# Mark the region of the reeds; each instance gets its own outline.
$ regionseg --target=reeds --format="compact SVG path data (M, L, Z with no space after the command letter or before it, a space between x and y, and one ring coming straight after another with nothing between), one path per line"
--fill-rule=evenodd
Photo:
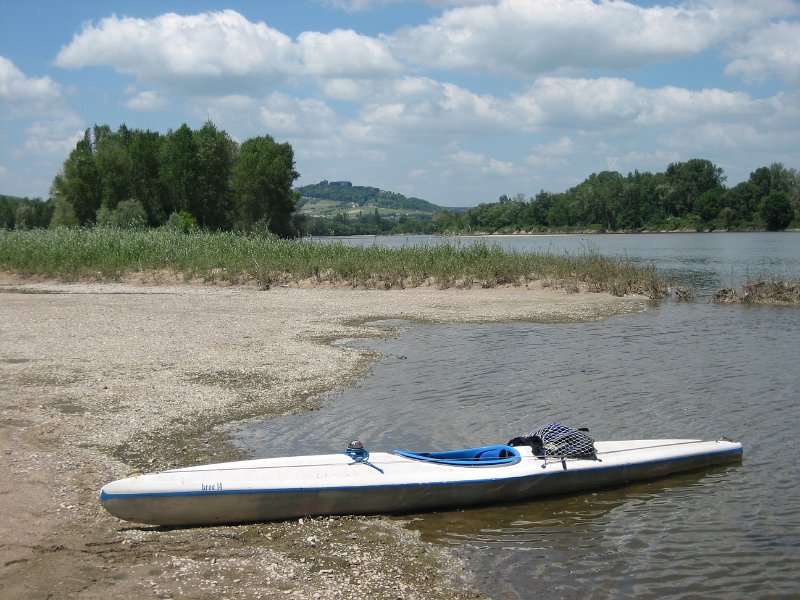
M0 230L0 268L24 276L34 276L66 280L116 280L136 274L169 273L186 280L197 279L210 282L252 283L266 287L276 284L339 285L385 289L433 285L441 288L515 286L537 281L571 291L606 291L618 295L635 293L658 299L666 294L666 286L653 266L640 266L590 253L579 256L515 252L482 242L456 245L446 243L417 247L390 248L377 245L367 247L221 232L200 232L185 234L169 230L127 230L95 228L17 231Z
M723 304L733 303L752 304L776 304L795 305L800 304L800 281L787 281L772 279L758 279L745 282L740 290L725 288L716 291L712 297L712 302Z

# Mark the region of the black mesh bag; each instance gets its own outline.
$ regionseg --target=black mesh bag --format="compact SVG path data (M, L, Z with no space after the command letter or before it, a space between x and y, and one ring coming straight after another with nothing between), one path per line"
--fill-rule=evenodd
M594 446L594 440L588 433L586 428L576 429L557 423L550 423L535 429L526 436L516 437L507 443L511 446L531 446L534 455L542 457L575 458L596 458L596 450Z

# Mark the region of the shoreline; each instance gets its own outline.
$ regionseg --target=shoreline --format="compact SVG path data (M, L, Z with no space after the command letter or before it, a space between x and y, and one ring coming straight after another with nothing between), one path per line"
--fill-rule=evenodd
M691 228L680 228L671 230L665 229L618 230L592 229L584 229L572 231L526 231L522 230L509 232L487 231L476 231L451 233L447 232L427 233L391 233L369 234L353 234L338 236L307 236L313 239L359 238L390 237L470 237L481 238L535 236L548 237L593 235L648 235L685 234L754 233L800 233L800 228L788 228L777 231L770 231L766 229L707 229L699 230Z
M539 288L363 290L331 288L274 287L266 291L252 287L175 284L36 282L0 275L0 402L3 416L0 425L0 536L0 585L15 598L65 597L222 598L296 597L311 598L482 598L472 588L469 568L447 549L423 542L396 517L334 517L261 524L190 529L168 529L128 524L108 515L96 500L100 485L136 470L153 470L243 457L221 431L226 424L321 408L327 394L350 387L363 377L380 356L369 350L329 343L333 340L391 334L391 330L368 323L389 318L424 323L531 321L583 321L645 310L647 299Z

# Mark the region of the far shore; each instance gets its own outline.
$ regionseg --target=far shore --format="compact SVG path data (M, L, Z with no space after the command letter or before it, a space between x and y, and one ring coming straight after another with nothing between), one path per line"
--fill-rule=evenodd
M550 231L480 231L449 233L401 233L379 234L357 234L341 237L409 237L418 236L422 237L433 236L456 237L505 237L528 236L540 236L545 237L593 235L654 235L677 234L742 234L773 233L778 234L786 232L791 233L800 233L800 228L788 228L777 232L764 229L719 229L715 228L699 230L688 228L670 230L666 229L617 230L595 229L584 229L572 231L562 231L558 230ZM317 238L325 238L336 239L337 236L313 236Z
M585 321L645 310L647 298L545 288L533 281L526 287L444 290L432 287L375 291L343 288L256 287L178 283L62 283L27 279L0 272L0 507L0 585L8 598L80 597L193 598L356 598L479 599L469 568L447 549L423 542L395 516L316 518L274 523L189 529L141 527L110 517L96 501L100 485L136 470L156 470L179 465L222 461L244 456L221 432L226 424L321 408L328 394L354 385L379 357L371 350L331 344L332 340L392 334L384 325L370 325L371 320L398 319L424 323L531 321L544 322ZM337 437L335 430L320 435Z

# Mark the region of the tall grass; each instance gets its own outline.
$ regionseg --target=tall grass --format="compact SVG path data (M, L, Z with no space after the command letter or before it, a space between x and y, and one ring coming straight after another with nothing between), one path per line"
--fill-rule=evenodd
M69 281L82 279L115 280L137 273L170 273L184 278L237 283L251 282L264 286L280 283L343 284L359 287L394 288L433 285L444 288L481 286L522 285L537 280L572 291L584 287L592 291L608 291L617 295L637 293L655 298L664 296L666 286L653 267L643 267L589 253L576 256L545 253L520 253L481 243L456 246L448 244L394 249L380 246L360 247L342 244L283 240L271 237L219 232L180 233L168 230L127 230L96 228L17 231L0 230L0 269L26 276L37 276Z

